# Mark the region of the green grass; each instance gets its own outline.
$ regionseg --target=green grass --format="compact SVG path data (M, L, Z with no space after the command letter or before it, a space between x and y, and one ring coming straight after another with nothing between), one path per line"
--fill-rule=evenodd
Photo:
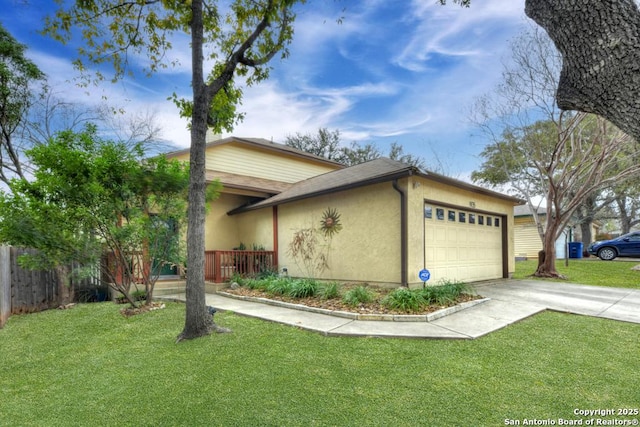
M597 259L591 258L589 259L569 259L569 267L565 267L565 260L556 260L556 266L558 271L567 277L567 282L589 285L628 288L640 288L640 271L630 270L638 263L627 261L604 261ZM525 279L531 279L530 275L535 272L537 265L537 260L529 260L525 261L517 261L514 276L514 278Z
M637 408L640 401L640 340L640 325L558 313L544 313L474 341L332 338L290 327L227 313L215 314L218 323L234 330L230 333L174 344L184 322L184 305L174 303L161 310L129 318L121 317L115 304L82 304L72 309L11 317L0 335L0 425L5 426L347 426L499 426L508 418L572 418L574 408Z

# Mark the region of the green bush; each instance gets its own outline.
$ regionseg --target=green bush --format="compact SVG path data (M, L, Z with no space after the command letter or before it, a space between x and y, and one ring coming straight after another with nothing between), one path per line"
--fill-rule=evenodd
M419 290L411 290L405 287L396 289L388 294L382 301L382 304L388 308L405 312L416 312L418 311L428 304L424 297L423 293Z
M266 291L275 295L289 295L292 287L292 283L291 279L287 278L275 278L277 279L267 280Z
M304 298L311 297L315 296L318 290L318 284L315 280L309 279L299 279L292 282L289 290L288 295L294 298Z
M343 302L348 305L355 306L359 305L359 304L372 302L374 298L373 293L365 286L361 285L347 291L343 297Z
M335 299L340 296L340 287L339 283L335 282L332 282L321 285L318 291L318 295L324 300Z
M459 282L441 281L439 285L433 286L428 286L421 290L421 294L428 304L448 305L454 303L462 293L470 293L471 289L466 283Z

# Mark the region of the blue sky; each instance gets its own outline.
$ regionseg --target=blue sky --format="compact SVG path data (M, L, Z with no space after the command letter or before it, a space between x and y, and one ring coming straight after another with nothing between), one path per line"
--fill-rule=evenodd
M500 80L503 61L508 60L508 42L529 25L524 13L524 0L476 0L468 10L453 4L442 7L434 0L311 0L298 9L294 38L288 60L273 60L273 70L269 80L245 89L241 109L247 116L232 134L237 136L260 137L279 142L296 133L316 133L320 127L339 130L346 145L354 141L374 144L385 153L392 142L401 143L407 152L424 158L433 169L440 162L448 175L464 179L482 163L477 156L487 142L468 120L469 112L475 98L491 91ZM138 77L114 84L106 83L97 88L78 89L68 79L76 74L70 64L74 56L73 46L63 46L36 33L53 1L1 0L0 20L16 39L29 47L28 54L48 76L50 84L68 100L89 104L100 102L104 96L110 105L123 108L129 113L154 112L163 130L163 138L182 148L190 144L185 120L180 118L176 107L166 98L174 92L188 97L190 92L188 45L172 54L183 65L165 70L151 78ZM341 24L336 23L336 17L344 16Z

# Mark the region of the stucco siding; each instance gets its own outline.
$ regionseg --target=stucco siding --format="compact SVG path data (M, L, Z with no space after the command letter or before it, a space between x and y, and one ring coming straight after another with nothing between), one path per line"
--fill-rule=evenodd
M297 182L333 170L337 168L303 159L253 148L246 147L236 142L217 146L209 147L206 154L206 169L290 183Z
M205 222L205 250L229 250L238 246L241 241L241 236L238 229L238 219L234 216L227 216L227 212L245 203L248 199L242 196L222 193L218 199L210 203Z
M247 250L252 250L254 245L263 246L265 250L273 250L273 220L272 207L255 211L250 211L242 215L236 215L239 241L246 245Z
M279 227L279 266L286 267L292 276L309 276L325 279L399 285L400 281L400 195L392 188L391 183L383 183L296 202L280 205L278 209ZM306 271L302 263L293 258L289 250L289 246L297 230L313 227L318 229L323 213L329 208L335 209L340 215L341 230L330 239L324 239L320 233L317 247L319 251L327 251L329 268L321 274Z
M458 280L469 281L503 277L503 233L506 233L507 269L509 274L515 270L514 249L513 202L432 181L421 177L413 177L406 183L406 190L409 195L409 241L408 280L411 285L421 284L417 273L423 268L429 269L432 275L429 283L435 283L441 280ZM442 208L446 217L442 221L434 217L427 219L424 215L425 202L433 208ZM469 223L469 217L472 213L476 221L473 225ZM447 216L451 213L456 216L452 222ZM464 222L460 222L460 213L464 214ZM479 225L480 216L483 216L483 226Z

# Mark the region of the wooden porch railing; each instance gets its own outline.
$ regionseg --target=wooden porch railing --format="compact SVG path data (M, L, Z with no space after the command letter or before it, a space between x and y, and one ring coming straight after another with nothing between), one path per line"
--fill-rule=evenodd
M231 250L228 251L218 250L213 251L205 251L205 280L220 283L229 280L234 274L238 274L242 276L251 276L266 271L272 271L276 269L275 262L275 251L253 251Z

